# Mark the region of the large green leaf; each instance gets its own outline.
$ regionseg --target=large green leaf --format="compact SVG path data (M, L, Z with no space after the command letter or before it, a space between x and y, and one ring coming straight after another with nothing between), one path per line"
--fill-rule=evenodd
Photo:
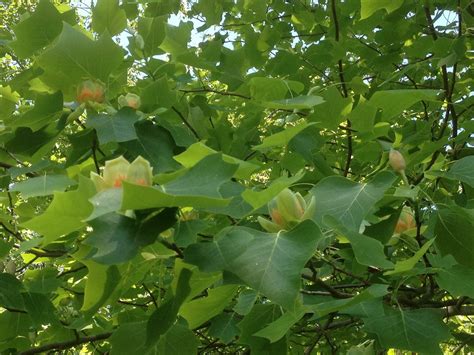
M101 33L107 30L110 35L115 35L119 33L126 28L127 24L127 20L125 11L119 7L119 0L98 0L92 12L92 27L96 32Z
M113 213L108 214L95 219L89 222L93 229L93 231L83 243L96 249L88 255L91 259L103 264L117 264L125 262L133 258L137 253L140 247L153 243L159 234L175 224L175 209L165 209L165 210L149 218L142 222L119 214Z
M296 126L286 128L279 132L275 134L265 137L260 145L253 147L253 149L258 150L270 148L275 147L283 147L287 145L291 139L292 139L297 135L308 127L315 123L303 123Z
M437 311L430 309L400 309L397 310L393 309L385 309L385 314L372 314L364 320L365 330L370 333L376 334L381 345L386 348L393 348L430 354L442 354L438 344L450 337L449 329L443 322L441 316Z
M201 270L209 272L223 270L233 273L241 280L273 301L292 311L299 297L300 275L305 264L315 251L322 236L318 227L312 221L305 221L292 230L287 232L283 231L276 234L270 234L243 227L231 227L220 232L213 243L199 243L191 245L186 249L185 260L192 264L198 265Z
M441 287L449 292L456 297L464 296L474 298L474 269L461 265L455 265L451 267L444 269L440 269L435 277L438 283Z
M24 303L21 294L23 287L22 283L18 280L14 276L7 273L0 273L0 307L4 307L13 309L18 310L24 310Z
M336 229L341 234L349 240L353 249L357 262L362 265L373 266L386 269L389 268L393 268L393 263L386 259L383 245L377 240L356 232L345 227L334 217L330 215L326 215L323 219L323 223L327 226Z
M384 273L386 275L392 275L409 271L413 269L418 262L428 250L431 245L434 241L434 239L431 239L426 242L413 256L405 260L399 261L396 262L394 270L391 270Z
M330 129L336 129L340 123L344 122L351 110L352 102L351 98L342 97L340 93L335 86L330 86L322 95L324 101L322 104L315 108L315 112L310 116L311 120L316 122L319 127Z
M287 110L310 109L314 107L314 106L322 104L324 101L324 99L318 96L308 95L310 96L299 96L292 98L279 100L269 101L264 101L259 103L262 107L273 109Z
M273 198L280 192L284 189L290 186L300 180L303 176L303 174L297 174L291 177L282 176L272 181L270 185L266 189L260 190L252 190L246 189L242 194L243 199L255 209L255 210L263 206Z
M64 23L62 32L53 46L44 52L37 60L38 64L44 69L44 73L40 78L53 88L62 89L63 93L69 93L71 96L74 92L72 86L78 84L86 78L97 79L107 83L110 73L116 69L122 63L123 57L123 50L111 40L109 36L103 35L98 41L93 41L82 32Z
M468 184L472 187L474 187L474 177L472 173L474 170L474 156L467 156L454 162L448 172L442 172L432 171L428 172L428 174L442 177L453 180L458 180Z
M223 198L219 191L219 187L233 176L237 169L237 165L230 164L223 161L220 154L215 154L206 157L179 177L159 187L148 187L125 183L124 186L122 209L141 209L161 207L183 207L190 206L198 208L205 208L217 206L224 206L228 204L230 200Z
M310 192L316 197L316 208L315 219L320 225L324 225L323 218L326 214L336 218L347 228L351 230L358 231L362 221L368 214L374 210L375 204L383 197L385 192L395 182L396 177L393 173L387 172L382 172L377 175L370 181L363 184L355 182L340 176L331 176L321 180Z
M208 147L202 142L197 142L190 146L187 150L180 154L174 157L174 159L184 166L188 168L193 166L199 161L206 156L218 153L213 149ZM235 177L243 179L249 178L252 173L256 170L260 168L260 166L256 164L238 159L229 155L223 154L222 157L223 161L233 164L237 164L238 168L235 173Z
M67 189L70 185L76 185L76 182L65 175L42 175L44 176L30 178L24 181L19 182L14 184L9 190L12 191L20 192L23 198L27 198L37 196L45 196L53 194L54 192L63 191Z
M124 142L121 145L126 148L127 152L125 156L131 161L139 155L148 160L153 168L154 173L170 172L178 169L179 165L173 158L175 146L176 146L170 133L164 128L154 124L150 121L139 121L135 123L135 131L137 136L136 140Z
M404 2L404 0L361 0L361 19L365 19L369 17L377 11L381 9L385 9L389 13L393 12L401 6Z
M38 94L35 101L35 106L20 117L14 120L9 124L13 127L29 127L34 132L35 132L54 121L60 118L63 113L63 97L61 92L57 92L53 94Z
M450 254L461 264L470 267L474 267L474 244L472 238L472 232L474 229L474 214L473 210L462 208L454 205L445 207L439 209L436 215L437 218L435 228L436 241L435 243L443 255Z
M232 285L225 285L212 289L210 289L206 297L195 299L182 305L179 312L180 315L187 320L190 330L198 327L210 319L220 314L232 299L237 290L238 286Z
M238 327L242 330L239 339L239 343L246 344L250 346L252 353L261 354L265 353L272 354L284 354L287 352L286 339L284 338L275 343L270 343L269 340L254 335L261 329L270 324L279 318L281 314L281 310L277 305L271 304L259 304L254 307L250 313L246 315L242 321L238 323Z
M137 138L134 125L138 118L138 116L133 109L126 107L112 115L99 114L97 115L90 115L85 125L90 128L94 128L97 132L97 134L100 144L105 144L111 142L124 142L133 140Z
M376 91L367 103L367 104L375 108L378 108L382 110L382 120L389 121L416 103L422 100L427 100L434 101L439 92L438 90L432 90L426 89L422 90L416 89L406 89L404 90L398 90Z
M84 298L81 310L82 311L89 315L93 315L108 299L119 283L120 277L120 273L116 265L110 266L101 264L86 258L91 249L83 247L73 255L74 258L87 266L88 272L84 292Z
M25 18L14 27L14 31L16 36L16 40L10 44L19 58L26 58L38 50L49 44L60 34L62 27L62 19L61 15L54 5L49 0L40 0L34 13L28 17Z
M83 177L80 177L78 190L63 192L55 192L53 201L44 213L22 224L23 227L33 230L44 236L43 244L49 244L64 235L80 229L85 226L84 219L88 217L92 211L92 206L88 199L94 195L96 191L92 181Z

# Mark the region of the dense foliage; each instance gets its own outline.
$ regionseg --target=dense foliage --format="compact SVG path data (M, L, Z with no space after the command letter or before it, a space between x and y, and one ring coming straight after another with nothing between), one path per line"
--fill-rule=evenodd
M65 350L118 354L184 354L205 353L299 354L332 353L372 354L398 350L430 354L472 351L474 303L474 172L471 46L473 5L467 0L187 0L99 0L93 3L40 1L36 2L0 2L0 237L0 352L28 354Z

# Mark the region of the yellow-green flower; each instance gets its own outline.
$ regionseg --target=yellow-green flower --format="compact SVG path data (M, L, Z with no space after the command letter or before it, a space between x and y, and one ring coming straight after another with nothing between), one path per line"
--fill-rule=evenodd
M315 208L315 199L313 195L308 204L300 193L293 193L290 189L286 188L279 193L273 200L269 202L268 207L271 221L262 217L258 217L258 221L262 227L269 232L277 232L281 230L288 230L292 228L302 221L311 218Z
M112 188L118 188L122 187L122 182L125 181L135 184L147 186L151 186L153 177L152 168L147 160L139 156L131 164L122 156L115 159L107 161L101 176L93 172L92 171L90 176L98 192L101 191Z

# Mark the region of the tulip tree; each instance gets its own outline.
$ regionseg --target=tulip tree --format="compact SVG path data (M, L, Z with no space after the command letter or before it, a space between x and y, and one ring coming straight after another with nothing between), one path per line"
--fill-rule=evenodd
M0 2L0 354L29 354L63 351L116 354L286 354L380 354L395 351L430 354L473 352L474 278L474 180L472 54L473 4L467 0L386 1L366 0L126 0L99 0L91 2L36 1Z

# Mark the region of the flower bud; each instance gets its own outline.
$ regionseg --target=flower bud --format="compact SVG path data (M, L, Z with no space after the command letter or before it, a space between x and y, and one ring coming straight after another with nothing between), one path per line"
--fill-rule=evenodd
M124 95L120 95L118 99L119 107L130 107L136 110L137 109L139 108L141 104L141 100L139 96L135 94L131 93L127 93L124 97Z
M126 181L135 184L147 186L151 186L153 177L152 168L147 160L139 156L131 164L122 156L115 159L106 161L102 176L92 172L90 177L94 184L98 192L111 188L121 188L123 181Z
M399 151L392 149L391 148L389 155L389 163L394 171L398 173L399 173L403 172L406 168L406 164L405 160L403 156Z
M90 80L86 80L79 85L77 89L77 96L76 98L79 103L91 102L95 102L100 103L104 101L105 97L105 89L104 85L99 82Z
M293 193L290 189L286 188L279 193L268 205L271 221L258 216L258 220L262 228L270 232L276 232L283 229L290 229L302 221L311 217L314 212L315 204L315 200L314 195L311 199L309 205L305 200L300 193Z

